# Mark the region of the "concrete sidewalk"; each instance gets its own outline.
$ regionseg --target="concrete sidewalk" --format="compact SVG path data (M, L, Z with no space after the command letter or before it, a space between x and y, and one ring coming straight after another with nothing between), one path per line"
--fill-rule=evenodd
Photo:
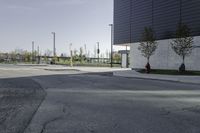
M113 73L114 76L118 76L130 78L148 79L155 80L173 81L177 82L190 83L196 84L200 84L200 76L181 76L167 75L151 74L142 74L133 70L128 70L124 71L119 71L113 72Z
M92 73L92 72L96 73L94 72L108 72L123 71L130 70L130 68L118 68L102 67L93 67L77 66L71 67L67 66L55 65L47 65L49 66L39 67L37 68L50 71L75 71L88 72Z

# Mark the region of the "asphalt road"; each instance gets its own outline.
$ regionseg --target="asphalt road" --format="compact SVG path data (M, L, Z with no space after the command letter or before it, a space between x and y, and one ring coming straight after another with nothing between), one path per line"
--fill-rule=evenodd
M40 107L26 131L26 133L200 133L200 87L196 85L183 84L168 82L145 80L130 79L117 77L113 77L109 75L87 74L78 74L76 75L59 75L36 77L33 78L38 82L45 88L46 88L47 94L46 98Z
M27 83L23 81L28 79L35 82L45 89L46 93L45 99L43 101L37 111L30 120L26 129L24 133L200 133L200 86L196 85L171 82L148 80L114 77L108 73L98 74L100 73L80 73L76 72L76 73L55 74L55 73L40 76L39 73L32 77L18 78L16 77L17 80L24 80L20 83ZM14 86L14 79L12 83ZM0 79L1 82L4 79Z
M8 79L0 79L0 133L20 133L24 132L24 131L30 122L37 110L40 105L45 97L46 93L45 92L39 84L33 80L29 78L10 78Z

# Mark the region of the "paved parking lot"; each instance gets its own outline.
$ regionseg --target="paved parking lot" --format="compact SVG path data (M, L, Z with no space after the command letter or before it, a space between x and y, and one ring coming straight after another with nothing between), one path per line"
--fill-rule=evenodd
M0 81L1 85L0 98L4 98L10 95L19 102L14 102L7 99L5 103L10 106L4 106L4 111L1 105L0 118L0 123L5 126L0 126L0 131L7 133L23 132L28 133L200 133L200 89L199 85L160 81L129 78L118 77L114 77L111 73L107 71L103 73L90 73L86 71L50 71L39 68L31 67L10 67L9 70L3 70L0 66L1 77ZM23 107L25 115L20 114L19 111L15 113L7 113L5 116L5 108L12 108L17 105L20 105L16 107ZM10 90L16 90L17 94L11 92ZM15 124L14 123L23 121L23 123ZM11 126L13 130L8 130ZM27 106L29 105L36 105L34 106Z

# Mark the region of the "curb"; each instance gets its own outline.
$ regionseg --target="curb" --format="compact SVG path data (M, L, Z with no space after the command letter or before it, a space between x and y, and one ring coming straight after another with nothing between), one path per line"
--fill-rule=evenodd
M113 72L113 76L115 76L127 78L143 79L152 80L162 81L175 82L182 83L191 84L195 84L200 85L200 81L198 82L193 81L189 80L191 81L182 80L177 77L176 78L178 79L174 79L166 78L167 79L163 78L149 77L137 76L139 75L135 76L129 76L125 74L123 75L124 74L119 74L115 72Z
M47 64L16 64L16 66L23 66L32 67L36 67L49 66Z
M49 68L43 70L50 71L78 71L79 72L81 70L75 69L47 69Z

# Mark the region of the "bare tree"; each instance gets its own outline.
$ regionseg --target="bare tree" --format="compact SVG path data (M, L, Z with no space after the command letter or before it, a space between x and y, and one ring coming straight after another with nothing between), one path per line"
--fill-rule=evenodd
M31 62L32 53L27 51L26 51L24 55L25 59L25 62Z
M110 54L111 55L108 49L106 49L106 58L110 58Z
M79 56L81 56L82 58L83 54L83 47L80 47Z
M84 44L85 52L86 59L88 57L87 46L88 45Z
M145 67L146 67L147 73L149 73L151 68L150 63L150 57L154 54L156 50L158 45L157 44L154 34L154 33L151 27L146 27L145 26L144 31L142 34L142 38L140 43L138 49L139 50L141 51L142 55L143 56L147 59L147 63Z
M190 30L187 25L179 23L179 24L176 31L176 39L175 39L171 42L171 46L175 53L181 57L182 57L182 63L180 67L179 66L179 71L182 72L186 71L185 70L185 57L191 55L193 48L193 37L190 36Z
M96 58L97 57L97 53L96 44L94 47L94 58Z
M79 59L82 64L84 56L83 51L83 47L80 47L79 55Z
M74 49L73 51L73 55L75 56L79 56L78 55L77 53L78 53L77 49Z

